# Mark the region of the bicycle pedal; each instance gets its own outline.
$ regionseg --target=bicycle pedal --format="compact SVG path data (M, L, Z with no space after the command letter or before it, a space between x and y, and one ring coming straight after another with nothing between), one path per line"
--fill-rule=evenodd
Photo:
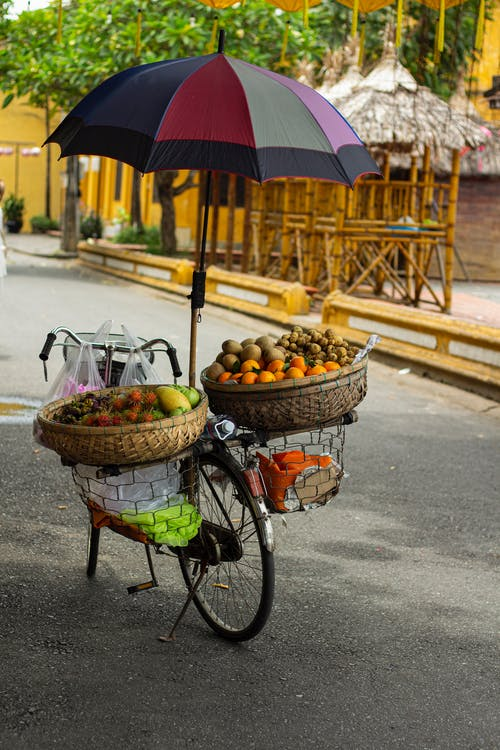
M132 594L138 592L151 589L157 587L159 584L152 580L143 583L127 587L128 594Z

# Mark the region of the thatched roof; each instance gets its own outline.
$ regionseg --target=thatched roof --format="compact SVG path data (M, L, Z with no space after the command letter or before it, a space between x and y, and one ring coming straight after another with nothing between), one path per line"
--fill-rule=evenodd
M476 148L487 141L487 136L476 122L455 110L426 87L420 86L409 72L398 60L393 45L388 45L378 65L346 95L331 100L353 127L367 146L374 150L398 152L423 152L425 146L430 147L434 160L438 160L446 150Z
M359 37L350 37L343 49L327 52L323 61L323 79L321 85L315 89L323 96L335 105L335 101L340 100L349 94L363 79L358 63L359 55Z

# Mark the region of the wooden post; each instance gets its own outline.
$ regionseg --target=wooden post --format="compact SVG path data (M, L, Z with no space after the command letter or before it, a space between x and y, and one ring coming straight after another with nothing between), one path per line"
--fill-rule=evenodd
M452 164L449 193L449 200L446 233L445 260L444 301L444 308L447 313L451 313L454 254L454 246L456 215L459 186L460 164L460 156L458 150L453 150L452 155Z
M311 285L316 275L315 264L315 260L313 256L313 227L314 221L313 217L314 205L314 200L315 194L313 181L310 179L306 179L306 194L305 207L306 215L305 220L304 243L304 277L305 283Z
M417 154L414 152L412 152L411 157L411 161L409 177L410 181L410 195L408 211L409 211L409 214L413 219L416 215L416 205L418 181L418 175Z
M383 173L384 186L383 189L383 196L382 219L387 222L391 220L390 212L391 202L390 167L390 155L387 151L384 156Z
M296 187L295 182L291 179L284 182L284 195L283 208L281 216L281 248L280 271L280 278L284 280L287 276L291 263L292 250L291 231L287 223L287 219L291 211L292 192Z
M241 269L242 273L248 273L250 266L250 261L252 237L252 197L253 187L252 183L249 179L245 179L244 215L243 226L242 248Z
M230 271L233 270L233 258L234 236L234 224L236 204L236 174L230 174L228 180L227 218L226 248L225 263L225 268Z
M212 203L211 220L211 234L209 260L209 264L216 264L217 260L218 229L219 219L220 189L220 177L219 173L213 173Z
M332 274L331 291L335 291L341 289L341 276L343 256L343 233L345 217L347 190L345 186L339 185L335 187L337 192L336 209L336 220L332 262Z
M424 152L422 171L422 175L419 210L418 223L422 224L426 216L428 197L428 188L430 176L430 148L426 144Z

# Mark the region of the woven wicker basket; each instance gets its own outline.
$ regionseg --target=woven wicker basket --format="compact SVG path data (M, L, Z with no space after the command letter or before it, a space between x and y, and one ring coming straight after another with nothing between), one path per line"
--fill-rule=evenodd
M208 379L203 371L201 375L201 383L208 397L210 409L215 414L225 414L233 418L239 426L250 428L285 432L300 429L313 429L334 421L360 403L366 394L367 384L367 356L357 364L320 375L297 379L285 380L272 383L247 385L239 384L218 383Z
M73 396L49 403L39 411L37 418L43 435L43 443L68 461L96 466L113 465L136 464L169 458L194 443L202 433L207 419L208 403L207 397L203 393L199 404L190 411L178 416L166 418L149 423L140 423L106 427L62 424L53 420L54 414L66 404L75 400ZM123 393L130 389L121 387L92 392L98 395ZM134 386L133 390L155 390L156 386Z

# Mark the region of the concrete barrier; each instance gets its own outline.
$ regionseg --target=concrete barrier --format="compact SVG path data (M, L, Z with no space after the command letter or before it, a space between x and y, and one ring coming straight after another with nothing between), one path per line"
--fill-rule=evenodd
M449 316L370 299L366 299L333 292L323 302L321 327L332 327L351 342L364 344L371 333L377 333L383 338L374 351L374 356L410 365L413 371L430 375L500 401L500 329L473 323ZM303 284L227 271L215 266L208 266L206 278L206 302L286 325L297 323L302 316L306 325L310 307L310 299ZM185 296L190 293L194 264L186 259L176 259L153 255L140 251L102 246L97 243L81 242L78 247L79 259L86 265L97 270Z
M206 280L206 300L213 304L229 307L238 311L264 318L271 319L276 322L289 323L292 316L306 314L310 311L310 300L303 285L299 283L283 281L270 278L226 271L215 266L208 266Z
M500 329L473 323L439 313L434 313L370 299L364 299L334 292L325 299L322 310L322 327L330 326L354 343L365 343L370 333L378 333L382 339L374 351L385 355L389 358L410 364L415 371L479 392L500 402Z
M78 258L86 265L94 269L165 290L186 295L191 284L193 271L193 263L186 259L177 259L154 255L141 251L114 248L97 243L81 242L78 246Z
M226 307L255 316L270 319L277 322L288 323L293 315L308 314L310 307L310 301L305 287L298 282L290 282L227 271L215 266L209 266L206 275L206 299L209 303ZM137 250L111 247L109 243L80 242L78 246L78 258L86 265L94 269L176 293L187 295L191 288L194 265L191 261L184 259L179 260L163 256L153 255Z

